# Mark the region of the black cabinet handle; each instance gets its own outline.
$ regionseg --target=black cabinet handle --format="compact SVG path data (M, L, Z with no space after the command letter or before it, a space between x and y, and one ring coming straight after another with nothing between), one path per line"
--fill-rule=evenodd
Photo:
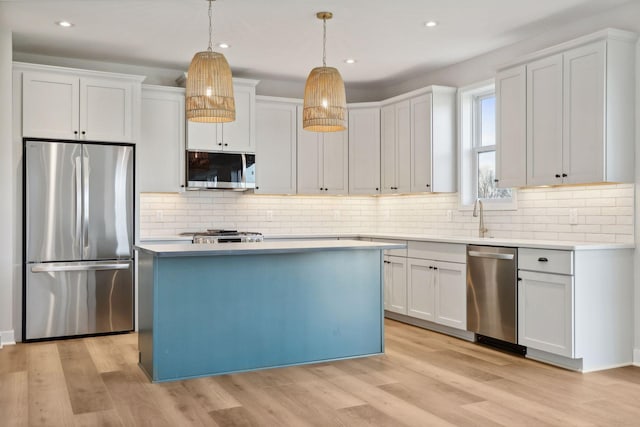
M181 184L180 187L183 188L186 186L183 184Z
M522 278L519 278L518 276L517 281L522 281Z
M427 189L429 186L430 188L430 184L426 184Z
M564 173L563 172L562 177L567 177L568 175Z
M499 181L499 179L494 179L494 183L498 183Z
M539 259L538 257L538 262L548 262L548 258L544 257L540 257Z
M434 270L438 270L438 267L433 267Z
M427 267L430 269L431 269L435 268L432 266Z
M556 174L555 176L556 178L560 178L562 176L560 174Z

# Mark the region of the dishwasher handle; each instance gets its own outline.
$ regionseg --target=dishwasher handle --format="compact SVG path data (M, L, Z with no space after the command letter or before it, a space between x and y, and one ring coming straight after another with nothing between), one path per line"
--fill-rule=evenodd
M514 254L494 253L486 252L474 251L470 250L472 251L468 251L468 256L472 257L485 258L503 260L513 260L514 258Z

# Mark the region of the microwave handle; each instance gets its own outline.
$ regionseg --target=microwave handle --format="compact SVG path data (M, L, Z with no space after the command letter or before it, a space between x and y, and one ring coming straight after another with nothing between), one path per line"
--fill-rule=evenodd
M246 161L246 155L245 153L241 153L242 165L242 183L243 187L246 187L246 172L247 168Z

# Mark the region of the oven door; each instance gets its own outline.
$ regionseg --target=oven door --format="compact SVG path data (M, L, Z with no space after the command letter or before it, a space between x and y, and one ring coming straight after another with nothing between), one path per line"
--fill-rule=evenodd
M255 188L255 155L251 154L237 153L223 153L196 151L187 151L187 187L190 189L228 189L240 191Z

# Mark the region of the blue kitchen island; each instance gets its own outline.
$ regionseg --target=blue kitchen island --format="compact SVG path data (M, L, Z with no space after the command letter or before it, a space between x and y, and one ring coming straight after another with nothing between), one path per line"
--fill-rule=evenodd
M350 240L210 244L193 245L177 244L137 246L139 264L139 338L140 366L154 382L158 382L380 354L384 352L383 307L383 250L404 247L400 245Z

